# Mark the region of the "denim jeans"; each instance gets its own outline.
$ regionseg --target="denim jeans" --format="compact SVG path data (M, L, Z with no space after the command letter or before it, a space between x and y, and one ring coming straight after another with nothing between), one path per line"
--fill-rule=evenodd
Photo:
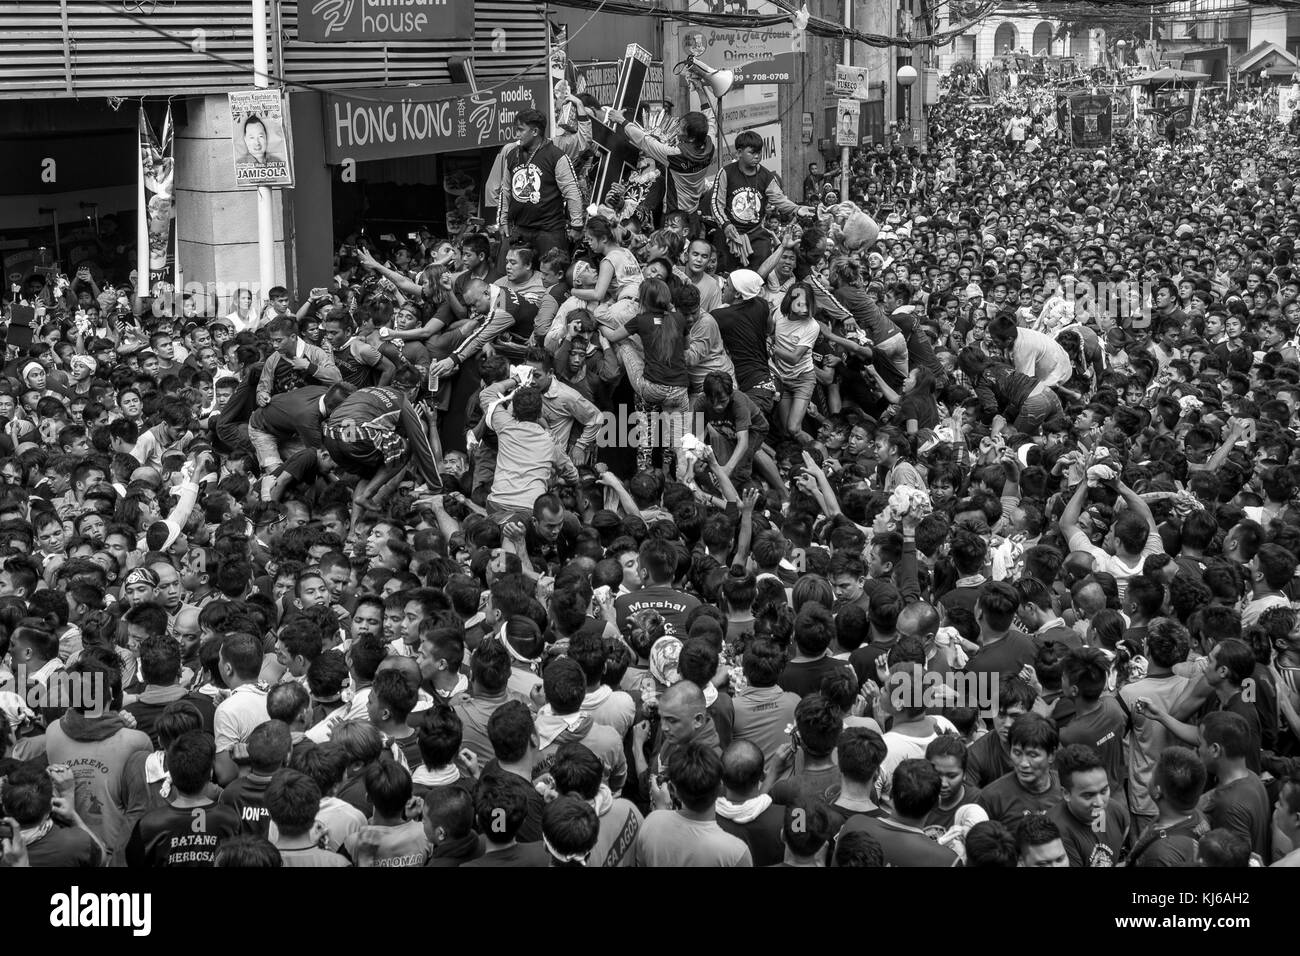
M652 418L651 427L642 427L641 434L643 446L656 444L655 439L666 432L669 441L657 443L679 454L690 406L687 387L666 385L646 380L643 355L631 344L624 340L618 343L618 352L629 381L637 395L651 408L651 412L660 412L659 416Z
M1049 387L1025 399L1012 426L1017 431L1030 436L1035 435L1046 420L1061 412L1062 408L1059 397Z

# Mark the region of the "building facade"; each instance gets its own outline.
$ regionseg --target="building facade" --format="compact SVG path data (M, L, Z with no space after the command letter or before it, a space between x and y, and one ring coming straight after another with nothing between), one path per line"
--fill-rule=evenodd
M1039 18L993 15L938 50L939 71L948 73L958 61L970 62L979 68L985 68L994 57L1011 54L1047 55L1073 58L1080 69L1090 68L1097 63L1105 48L1105 31L1093 29L1061 34L1059 21Z
M138 165L137 124L141 103L157 128L169 103L175 118L175 187L179 258L185 283L257 284L257 191L235 186L228 92L253 88L252 0L175 0L165 3L94 3L69 0L5 0L0 9L0 167L0 249L7 275L20 268L38 246L56 250L65 268L83 248L97 247L128 263L135 243ZM435 38L404 39L400 28L383 41L311 42L299 23L299 0L267 0L267 54L272 85L285 89L289 103L287 142L295 167L295 187L274 190L275 281L299 292L330 283L333 236L347 229L348 218L371 212L417 181L421 218L433 218L451 199L437 188L445 157L427 157L417 169L361 162L344 178L343 164L326 162L326 92L345 91L364 99L372 91L409 89L413 96L450 95L466 88L452 82L453 58L472 54L475 77L482 88L533 75L543 81L547 31L544 5L523 0L475 0L471 39ZM443 143L459 168L471 166L487 150L472 131Z

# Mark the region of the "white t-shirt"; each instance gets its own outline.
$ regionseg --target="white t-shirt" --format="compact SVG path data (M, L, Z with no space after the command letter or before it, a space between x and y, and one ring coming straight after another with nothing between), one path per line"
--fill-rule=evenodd
M1290 606L1290 602L1284 595L1270 594L1256 600L1252 600L1246 604L1242 612L1242 625L1246 627L1252 626L1258 623L1260 618L1264 612L1273 607L1282 606Z
M1127 564L1121 558L1091 544L1086 534L1081 530L1074 530L1067 541L1071 551L1086 551L1094 556L1094 570L1109 573L1115 577L1118 587L1118 594L1121 602L1126 595L1128 578L1140 575L1146 556L1164 553L1163 543L1158 533L1150 531L1142 552L1133 564Z
M883 739L887 747L887 753L881 764L876 780L875 788L879 800L888 800L890 796L893 772L906 759L924 759L926 750L929 744L942 734L959 735L958 729L946 718L938 715L931 717L935 727L935 733L925 737L919 737L901 734L892 731L884 734Z
M255 728L269 719L266 703L267 690L255 684L244 684L235 690L231 695L217 706L214 717L214 736L218 753L230 750L235 744L245 742Z
M780 378L795 378L812 373L814 368L812 349L820 334L820 326L810 317L801 320L791 319L779 312L774 320L774 341L786 348L796 350L803 348L808 349L798 362L791 364L784 361L773 352L770 357L770 363L773 373Z
M245 319L240 315L238 311L233 311L225 317L233 324L236 333L247 331L255 331L259 323L255 316Z
M1036 378L1046 386L1056 385L1067 380L1073 372L1072 364L1067 354L1055 339L1041 332L1020 327L1012 351L1012 357L1015 370L1030 377Z

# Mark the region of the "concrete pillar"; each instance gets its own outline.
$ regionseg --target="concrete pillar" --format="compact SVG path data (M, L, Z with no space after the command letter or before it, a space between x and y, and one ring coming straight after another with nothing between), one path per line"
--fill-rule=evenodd
M340 171L326 166L324 150L325 137L321 96L313 91L291 94L291 116L294 138L295 188L284 195L288 202L286 217L292 240L293 275L297 291L296 301L301 300L315 287L329 287L333 280L333 258L332 175L340 175Z
M256 289L258 284L257 205L256 189L235 189L229 105L226 95L212 95L189 101L189 125L178 132L175 143L177 171L176 191L181 263L185 283L214 283L232 290L241 284ZM286 284L283 198L285 190L274 189L275 284ZM226 311L230 293L223 292L218 307ZM258 290L259 301L264 301L268 290Z

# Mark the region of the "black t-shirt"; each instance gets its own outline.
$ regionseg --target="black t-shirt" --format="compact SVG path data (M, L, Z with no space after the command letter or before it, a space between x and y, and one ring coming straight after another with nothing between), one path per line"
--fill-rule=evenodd
M1225 828L1244 837L1250 842L1252 851L1259 854L1266 865L1269 861L1269 848L1271 837L1272 806L1265 786L1256 774L1250 772L1246 776L1226 784L1222 783L1202 796L1200 808L1213 828Z
M287 473L299 484L310 485L314 483L321 473L318 454L315 448L303 448L293 454L274 471L275 477Z
M1083 744L1096 750L1105 766L1112 790L1120 791L1127 776L1127 766L1124 751L1128 717L1116 697L1104 696L1100 699L1101 707L1087 714L1075 714L1060 731L1060 745Z
M828 657L824 657L811 661L801 662L791 661L786 664L777 681L782 690L797 694L801 697L820 691L822 680L829 675L839 673L844 669L852 670L847 662Z
M160 746L154 731L157 720L170 703L148 703L137 700L121 708L126 712L130 713L136 722L136 729L149 735L155 746ZM194 706L198 710L202 723L202 728L205 733L212 734L215 708L212 698L205 694L191 692L178 699Z
M641 336L645 359L644 373L647 381L661 386L684 387L690 383L685 364L686 323L683 317L674 310L663 313L642 312L628 326Z
M133 867L210 867L214 864L217 847L222 840L241 833L242 823L237 811L214 802L198 807L163 807L148 811L137 823L126 846L127 865Z
M1238 714L1246 721L1251 736L1246 755L1246 767L1256 775L1262 772L1260 753L1263 743L1263 725L1261 720L1259 703L1244 700L1242 691L1238 691L1220 708L1225 711ZM1256 684L1255 688L1257 701L1263 696L1260 686Z
M965 780L967 786L986 787L1012 770L1008 750L996 732L989 732L968 747Z
M486 766L480 776L480 782L486 781L490 776L504 781L509 786L519 791L526 801L527 807L525 822L515 838L521 843L529 843L540 841L542 837L542 815L545 808L545 800L534 787L517 775L501 769L496 760L492 760Z
M239 815L245 834L268 837L270 822L269 811L265 805L265 793L271 779L269 774L250 773L235 780L222 791L217 801L220 806L232 809Z
M1032 793L1022 786L1014 769L983 789L977 802L987 811L991 820L999 821L1013 830L1018 821L1024 816L1037 813L1048 813L1063 800L1059 779L1055 771L1051 772L1051 784L1043 793Z
M460 865L465 868L518 867L549 867L551 858L544 845L538 841L533 843L519 843L505 850L487 853Z
M1079 820L1064 802L1053 808L1048 814L1061 832L1062 840L1071 867L1113 867L1119 859L1126 842L1130 840L1130 818L1127 808L1119 801L1111 797L1102 816L1090 824Z
M954 825L956 812L963 806L978 802L981 792L977 786L964 781L961 797L955 804L947 809L938 806L925 817L924 828L929 836L936 839Z
M781 836L784 823L785 806L774 802L754 819L742 824L718 815L716 821L722 830L742 840L749 846L755 867L777 865L784 859L784 848Z
M922 329L915 313L897 312L889 317L902 332L907 340L909 367L926 367L940 382L945 376L944 367L935 354L929 335Z
M578 536L582 530L582 522L576 514L567 511L554 540L547 540L538 532L535 520L529 520L525 526L525 539L528 553L534 564L549 567L566 564L573 556Z
M102 852L91 836L79 827L66 827L56 823L45 835L27 845L28 860L32 868L53 867L67 868L96 867L102 865Z
M938 410L933 395L913 392L903 396L900 401L896 421L900 427L906 428L909 421L916 420L918 429L931 429L937 426L939 419Z
M1180 867L1194 865L1199 840L1211 827L1198 812L1187 819L1166 827L1150 826L1139 838L1129 859L1130 865L1136 867Z
M888 818L878 818L866 815L858 815L848 821L837 836L837 841L842 839L848 833L861 831L871 834L880 843L887 864L896 867L947 867L957 865L957 856L952 850L941 846L922 833Z
M1022 634L1010 632L1006 637L990 645L981 647L975 654L971 656L963 670L968 674L979 673L995 675L1010 674L1018 674L1025 665L1032 665L1036 657L1036 649L1032 640Z
M739 432L748 432L749 448L756 448L757 444L756 439L767 432L769 427L768 421L760 409L743 392L733 391L731 400L727 408L721 413L716 412L704 394L697 395L692 403L692 412L702 413L705 424L713 426L716 431L730 442L735 443Z
M767 301L760 296L725 308L716 309L711 313L719 328L725 349L732 356L737 383L743 392L772 381L767 346L767 326L769 311Z

